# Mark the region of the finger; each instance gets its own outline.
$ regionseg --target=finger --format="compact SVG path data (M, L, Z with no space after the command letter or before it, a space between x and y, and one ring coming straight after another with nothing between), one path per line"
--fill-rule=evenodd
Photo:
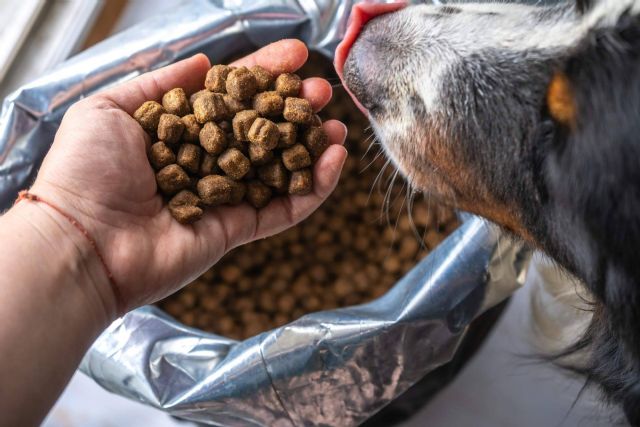
M300 96L308 100L310 103L314 111L317 112L323 108L331 100L332 94L332 87L325 79L313 77L313 78L304 79Z
M250 67L256 65L260 65L275 75L288 72L293 72L300 68L306 61L308 57L308 51L306 45L301 41L294 39L285 39L268 45L249 55L234 62L229 65L236 66L243 66Z
M130 81L104 91L99 95L107 97L130 115L144 102L150 100L160 100L164 93L176 87L181 87L189 94L203 88L205 76L210 67L210 62L204 54L197 55L170 65L142 75Z
M347 129L345 125L341 122L337 120L328 120L323 123L323 128L327 134L329 141L331 145L337 144L339 145L343 145L345 141L347 133Z

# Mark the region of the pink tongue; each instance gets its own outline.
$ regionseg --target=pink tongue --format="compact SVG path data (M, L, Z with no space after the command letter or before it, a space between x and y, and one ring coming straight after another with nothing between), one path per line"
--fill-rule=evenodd
M343 75L344 65L350 50L364 25L375 17L404 8L408 4L404 1L386 4L374 3L359 3L354 6L350 17L350 21L344 39L337 47L335 55L334 63L337 73L341 80L343 85L361 111L367 115L367 111L360 103L347 87L344 81Z

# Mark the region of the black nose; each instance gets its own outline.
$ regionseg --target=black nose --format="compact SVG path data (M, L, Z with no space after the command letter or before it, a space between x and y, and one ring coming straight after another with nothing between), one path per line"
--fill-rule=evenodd
M375 85L373 75L375 72L371 64L374 59L370 58L372 52L366 52L363 48L364 43L356 41L345 63L344 70L344 79L348 88L356 99L364 108L370 112L374 111L378 106L372 85Z

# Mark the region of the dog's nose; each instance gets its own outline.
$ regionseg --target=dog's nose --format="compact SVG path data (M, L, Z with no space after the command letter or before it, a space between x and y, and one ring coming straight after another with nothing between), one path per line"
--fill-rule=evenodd
M360 101L363 93L357 94L351 89L356 89L363 86L362 79L359 79L357 71L350 66L346 78L345 75L345 66L348 62L349 53L363 27L371 20L382 15L402 9L408 4L404 1L385 4L379 3L359 3L354 6L350 17L350 21L344 39L337 47L334 64L337 72L345 88L349 93L358 107L367 115L367 110Z

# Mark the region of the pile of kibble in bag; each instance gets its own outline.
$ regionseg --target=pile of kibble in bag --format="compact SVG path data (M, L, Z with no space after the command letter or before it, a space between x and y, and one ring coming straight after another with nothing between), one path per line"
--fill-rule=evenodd
M304 195L312 191L312 166L328 146L328 138L322 127L322 121L313 111L309 101L299 97L303 81L295 74L286 73L274 76L258 65L250 68L214 65L206 75L205 88L188 97L183 88L174 88L163 95L162 102L147 101L136 110L133 116L155 141L149 152L149 160L155 171L159 190L168 200L168 208L175 219L186 224L199 220L203 214L203 208L221 205L236 205L246 201L257 209L267 205L274 194Z
M420 260L459 225L453 212L428 200L416 199L409 215L405 198L406 190L398 181L384 201L394 171L390 166L373 185L386 160L376 145L367 151L372 140L366 132L369 123L341 88L335 88L333 101L320 114L343 121L349 128L346 144L349 154L337 189L318 210L302 223L283 233L239 247L227 254L210 270L177 293L160 302L159 306L184 324L235 339L244 339L293 321L307 313L364 303L381 296ZM336 78L331 63L318 55L312 55L308 64L298 73L302 76L323 76Z

